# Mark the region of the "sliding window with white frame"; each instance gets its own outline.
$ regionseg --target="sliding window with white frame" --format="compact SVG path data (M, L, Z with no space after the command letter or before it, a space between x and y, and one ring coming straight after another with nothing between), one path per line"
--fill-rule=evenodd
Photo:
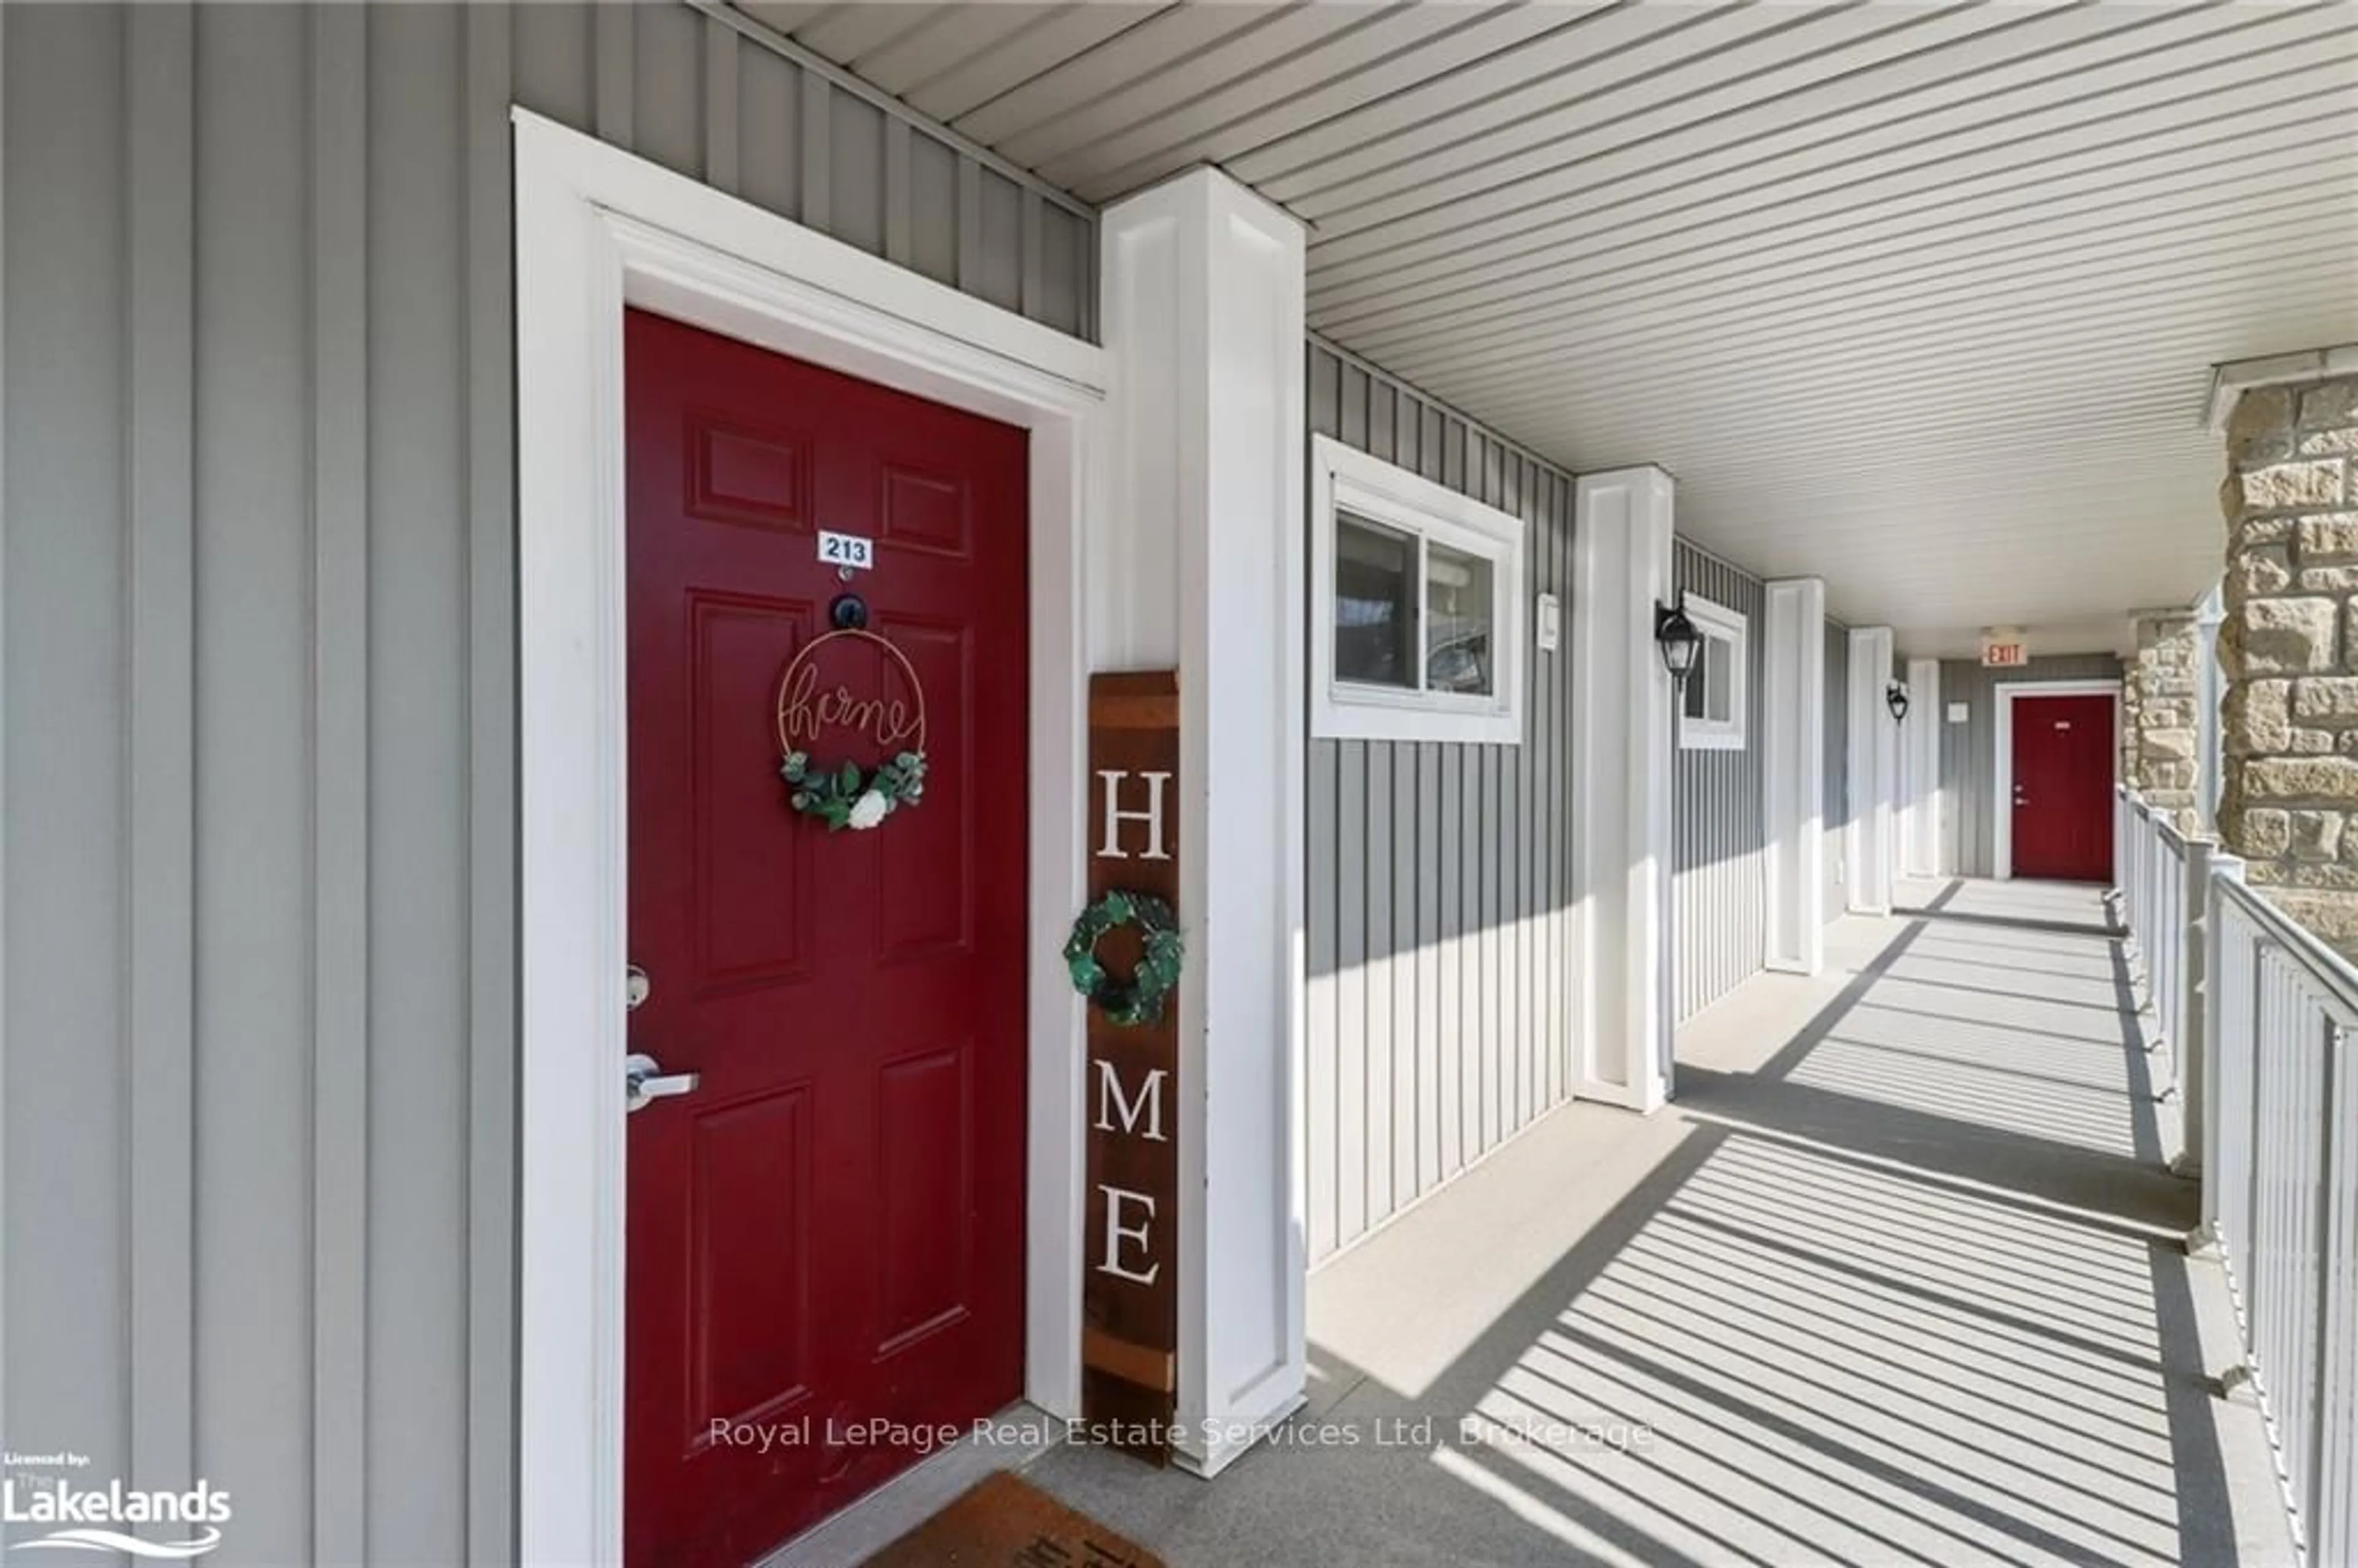
M1748 620L1744 614L1707 600L1688 596L1682 600L1687 615L1704 639L1693 667L1681 691L1682 706L1680 740L1682 749L1742 751L1747 744L1747 711Z
M1524 521L1321 436L1313 443L1311 524L1314 559L1312 728L1320 738L1517 743L1522 739L1525 658L1521 608L1527 592Z

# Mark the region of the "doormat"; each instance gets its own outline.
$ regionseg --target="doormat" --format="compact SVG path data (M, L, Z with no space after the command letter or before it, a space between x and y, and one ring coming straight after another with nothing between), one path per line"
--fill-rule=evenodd
M922 1524L866 1560L863 1568L1166 1568L1161 1558L1065 1506L1011 1473L997 1472L985 1478Z

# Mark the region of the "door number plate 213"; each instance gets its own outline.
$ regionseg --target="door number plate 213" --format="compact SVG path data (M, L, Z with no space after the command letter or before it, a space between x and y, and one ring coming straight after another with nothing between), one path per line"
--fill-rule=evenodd
M873 569L873 541L869 537L821 530L817 535L817 558L822 564L861 569Z

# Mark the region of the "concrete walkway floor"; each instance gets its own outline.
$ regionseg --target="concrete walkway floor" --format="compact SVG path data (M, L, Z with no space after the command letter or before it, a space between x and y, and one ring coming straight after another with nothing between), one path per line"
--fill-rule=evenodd
M1034 1481L1168 1557L1172 1564L1649 1564L2281 1563L2293 1559L2256 1410L2220 1395L2217 1374L2235 1362L2223 1279L2183 1250L2198 1193L2164 1168L2170 1152L2122 959L2092 888L1955 882L1910 888L1897 918L1848 917L1831 928L1825 974L1756 979L1681 1031L1676 1103L1650 1119L1586 1105L1566 1108L1313 1278L1310 1298L1312 1402L1286 1429L1209 1484L1088 1448L1056 1448L1029 1466Z

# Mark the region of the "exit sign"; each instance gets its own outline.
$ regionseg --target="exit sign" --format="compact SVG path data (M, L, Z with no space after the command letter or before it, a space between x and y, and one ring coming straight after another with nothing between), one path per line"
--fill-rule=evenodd
M1981 649L1981 664L1985 667L2017 667L2028 664L2027 644L2018 638L2007 639L1985 638Z

